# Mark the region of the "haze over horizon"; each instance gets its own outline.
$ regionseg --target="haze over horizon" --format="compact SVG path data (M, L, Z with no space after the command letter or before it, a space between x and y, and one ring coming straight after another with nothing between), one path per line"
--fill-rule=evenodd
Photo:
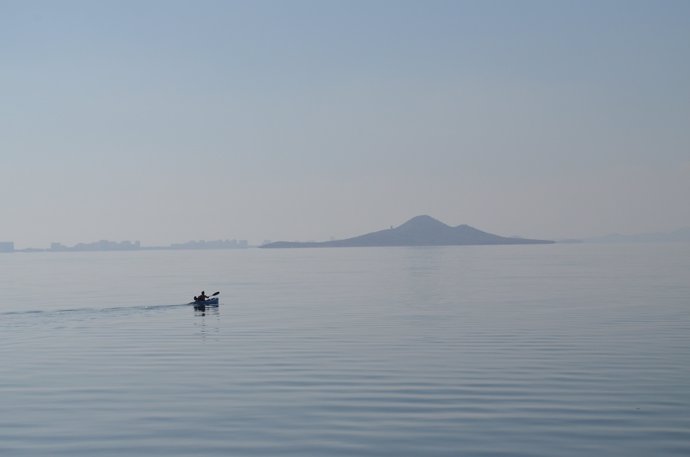
M452 226L466 224L498 235L548 239L675 230L690 225L687 199L690 193L690 1L618 1L546 2L379 1L145 2L30 1L0 1L0 241L14 241L17 247L45 247L54 241L69 245L102 239L139 240L147 246L198 239L303 240L340 239L397 225L425 213Z

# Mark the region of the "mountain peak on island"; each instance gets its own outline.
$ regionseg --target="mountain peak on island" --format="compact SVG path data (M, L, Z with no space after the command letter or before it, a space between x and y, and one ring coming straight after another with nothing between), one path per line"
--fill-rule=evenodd
M446 228L450 228L449 226L438 220L428 215L420 215L412 218L407 221L398 227L399 230L418 229L431 229Z
M553 241L503 237L479 230L464 224L456 227L452 227L428 215L421 215L412 218L396 228L385 229L346 239L323 242L276 242L261 246L265 248L327 247L368 247L391 246L440 246L463 245L529 244L544 244L553 243Z

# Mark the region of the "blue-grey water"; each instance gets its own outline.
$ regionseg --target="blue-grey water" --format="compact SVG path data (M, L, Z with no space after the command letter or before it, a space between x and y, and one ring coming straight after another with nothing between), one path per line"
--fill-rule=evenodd
M0 456L276 456L690 456L690 245L681 244L653 245L570 245L422 248L199 251L156 251L89 253L19 253L0 255ZM185 304L202 289L221 292L221 306L202 313Z

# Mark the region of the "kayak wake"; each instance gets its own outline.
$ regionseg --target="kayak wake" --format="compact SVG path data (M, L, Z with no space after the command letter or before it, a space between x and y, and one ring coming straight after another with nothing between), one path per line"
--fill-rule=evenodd
M187 307L190 305L186 303L184 304L170 304L148 305L118 306L114 307L98 308L89 307L81 308L73 308L50 310L20 310L0 312L0 316L42 315L61 314L59 315L72 313L76 314L91 313L110 313L132 311L160 310Z

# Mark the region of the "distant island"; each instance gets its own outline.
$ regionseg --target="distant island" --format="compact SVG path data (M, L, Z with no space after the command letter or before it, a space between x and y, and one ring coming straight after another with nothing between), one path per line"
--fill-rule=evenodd
M503 237L479 230L468 225L450 226L427 215L421 215L413 218L398 227L383 230L345 239L320 242L297 242L279 241L259 246L263 248L301 248L324 247L374 247L397 246L439 246L462 245L504 245L527 244L551 244L555 241L529 239L514 237Z

